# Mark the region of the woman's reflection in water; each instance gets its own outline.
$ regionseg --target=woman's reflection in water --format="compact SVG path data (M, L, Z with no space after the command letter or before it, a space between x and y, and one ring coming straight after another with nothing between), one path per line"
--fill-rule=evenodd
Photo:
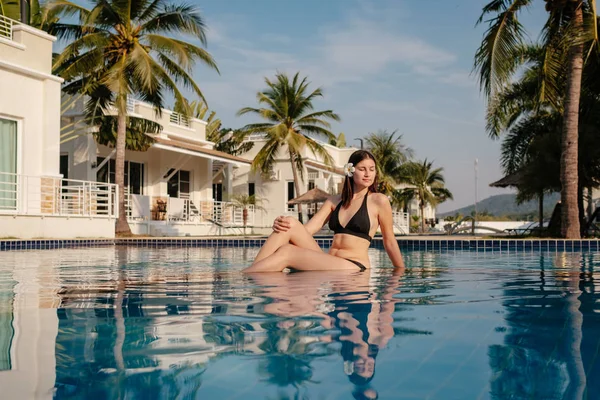
M393 324L394 301L393 294L396 293L404 270L395 270L391 276L380 276L372 280L371 271L357 272L340 271L306 272L287 274L258 274L251 276L254 282L264 287L263 295L272 299L270 304L265 305L264 312L290 318L310 315L320 317L325 334L319 337L320 342L341 342L341 354L343 361L343 371L354 386L353 395L356 399L378 399L378 392L370 384L375 375L377 355L394 335Z

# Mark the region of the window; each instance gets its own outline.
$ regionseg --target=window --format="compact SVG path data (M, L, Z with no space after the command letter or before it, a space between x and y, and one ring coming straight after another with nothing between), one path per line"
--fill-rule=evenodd
M167 187L167 192L169 197L180 198L186 198L186 199L190 197L191 183L190 177L191 175L189 171L179 170L168 180ZM172 174L174 170L170 169L166 176L168 176Z
M129 189L131 194L143 194L144 170L144 164L140 163L125 161L125 165L124 180L125 184ZM116 183L116 177L115 173L116 167L116 163L114 159L110 159L107 163L102 166L97 172L97 182ZM105 159L101 157L97 157L97 164L100 165ZM62 155L61 157L61 166L62 164Z
M308 190L311 190L315 188L315 184L314 180L310 180L308 183Z
M17 179L16 175L17 171L17 122L12 120L0 119L0 210L16 210L16 198L17 186L16 188Z
M255 183L248 183L248 196L254 196L255 194Z
M294 181L288 181L287 184L287 201L289 201L295 198L295 190ZM287 205L287 207L288 211L292 211L296 209L294 205Z

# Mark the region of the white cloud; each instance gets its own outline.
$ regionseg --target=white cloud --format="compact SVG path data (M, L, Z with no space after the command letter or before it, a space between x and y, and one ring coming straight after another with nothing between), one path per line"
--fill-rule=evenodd
M421 75L433 74L438 69L445 68L453 63L456 58L453 54L431 45L420 39L406 35L390 32L375 21L365 20L356 20L342 27L326 32L323 38L324 44L318 48L319 54L320 68L330 72L331 78L337 81L348 79L354 81L365 79L380 73L389 68L406 68L415 73Z

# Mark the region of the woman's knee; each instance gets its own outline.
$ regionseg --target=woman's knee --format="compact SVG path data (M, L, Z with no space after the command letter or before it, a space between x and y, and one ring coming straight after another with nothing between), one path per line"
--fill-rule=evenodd
M276 252L278 255L286 260L289 260L293 255L297 248L297 246L290 244L285 244L279 248Z
M296 227L302 225L298 220L298 219L291 216L288 216L284 217L285 222L289 223L291 229Z

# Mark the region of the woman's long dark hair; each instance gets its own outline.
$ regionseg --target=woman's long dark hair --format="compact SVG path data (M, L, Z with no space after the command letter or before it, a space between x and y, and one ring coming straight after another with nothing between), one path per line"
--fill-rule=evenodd
M346 208L349 206L354 194L353 178L345 176L344 185L343 185L341 201L342 207ZM374 157L371 153L365 150L358 150L351 154L348 160L348 163L352 163L354 167L363 160L368 158L374 161L377 167L377 162ZM375 193L377 192L378 182L377 171L372 185L368 189L369 192Z

